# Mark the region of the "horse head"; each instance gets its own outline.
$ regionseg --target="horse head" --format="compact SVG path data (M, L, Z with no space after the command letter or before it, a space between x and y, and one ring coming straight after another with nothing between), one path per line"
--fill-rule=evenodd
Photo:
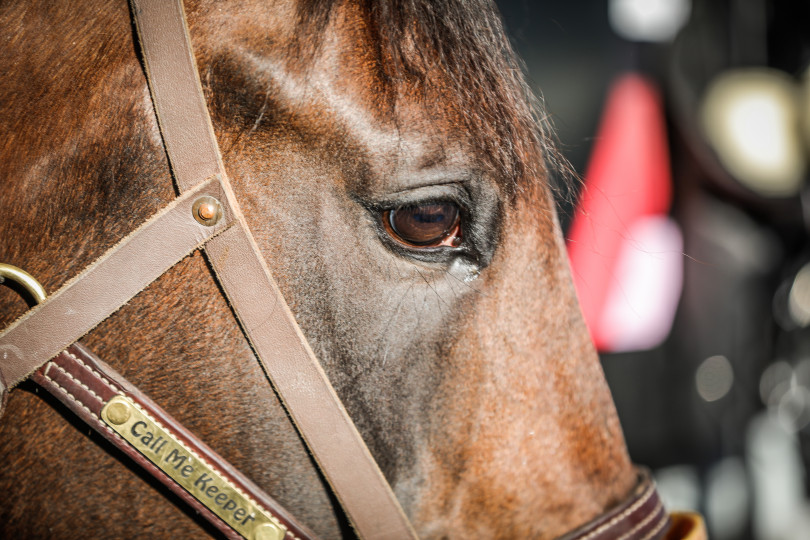
M550 168L558 158L490 1L197 1L187 1L186 11L205 95L230 179L259 247L307 339L420 537L553 538L582 524L624 498L636 482L606 383L579 312L550 193ZM7 2L0 9L7 49L3 59L3 181L0 259L25 267L53 291L173 197L171 174L133 38L125 1L96 1L79 4ZM186 258L83 340L319 534L333 538L349 530L332 495L267 382L201 255ZM13 392L0 431L0 455L8 456L0 476L3 493L14 494L15 509L0 509L7 532L22 534L47 525L55 537L85 536L93 526L110 535L199 533L199 525L154 495L150 485L105 454L104 444L72 428L32 392ZM0 297L5 324L26 309L11 294ZM116 494L103 490L115 478Z

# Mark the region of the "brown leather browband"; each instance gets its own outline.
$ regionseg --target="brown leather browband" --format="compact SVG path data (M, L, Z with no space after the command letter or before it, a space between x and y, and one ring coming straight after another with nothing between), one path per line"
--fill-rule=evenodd
M53 394L78 416L230 538L249 537L300 539L315 537L265 493L109 367L76 342L186 255L202 246L261 363L359 536L368 539L405 539L417 537L392 492L317 361L270 274L237 203L224 170L202 92L180 0L131 0L148 80L163 138L180 196L45 301L0 333L0 402L8 390L29 377ZM590 523L565 536L564 540L656 540L664 537L670 523L648 473L642 471L637 487L627 501ZM192 209L205 196L220 202L221 217L208 224L193 217ZM162 461L144 456L161 452Z

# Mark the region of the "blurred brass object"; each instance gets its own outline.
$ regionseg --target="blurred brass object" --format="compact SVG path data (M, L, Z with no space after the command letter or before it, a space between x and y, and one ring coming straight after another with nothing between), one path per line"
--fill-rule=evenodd
M667 538L679 538L685 540L708 540L708 537L704 520L699 514L690 512L675 512L669 515L672 523Z
M40 303L46 299L47 295L41 284L32 276L23 270L10 264L0 263L0 283L7 280L17 283L21 286L32 296L36 303Z
M190 494L225 522L235 531L248 540L282 540L286 533L286 528L248 496L182 442L128 397L117 395L109 400L100 413L102 420L146 458L159 468Z

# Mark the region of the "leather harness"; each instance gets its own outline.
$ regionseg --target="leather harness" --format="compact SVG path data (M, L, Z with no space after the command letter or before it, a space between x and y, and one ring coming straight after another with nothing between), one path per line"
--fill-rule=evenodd
M208 520L228 538L271 539L307 539L315 536L274 500L77 341L179 261L197 249L204 251L260 362L358 535L366 539L416 539L414 530L315 357L271 275L236 200L222 162L199 79L181 0L130 0L147 76L165 147L180 195L66 284L0 333L0 398L21 381L31 378ZM565 540L650 540L664 537L670 522L648 473L640 471L637 487L627 500L595 520L565 536Z

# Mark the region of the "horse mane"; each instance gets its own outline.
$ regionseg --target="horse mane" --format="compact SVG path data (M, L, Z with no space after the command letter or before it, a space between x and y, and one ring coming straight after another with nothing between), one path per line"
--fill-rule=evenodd
M426 106L447 106L449 102L474 145L478 155L482 156L508 194L514 195L535 182L548 180L551 174L569 183L575 176L566 159L559 153L549 119L541 102L527 85L522 61L517 57L505 32L500 14L491 0L360 0L373 38L371 42L377 47L378 73L387 88L387 97L392 106L398 96L411 92L416 88ZM307 30L298 34L317 39L338 2L331 0L306 0L299 3L298 24Z

